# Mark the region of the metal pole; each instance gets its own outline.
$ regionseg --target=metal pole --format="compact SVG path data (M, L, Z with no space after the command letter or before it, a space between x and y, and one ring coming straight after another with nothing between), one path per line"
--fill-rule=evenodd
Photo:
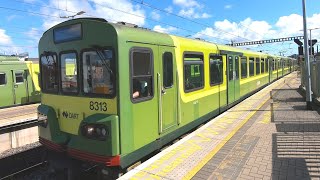
M312 110L311 101L312 103L311 90L311 84L310 67L309 55L308 48L308 44L307 27L306 16L306 12L305 1L307 0L302 0L303 12L303 21L304 39L304 50L306 71L306 102L307 108L308 110Z
M311 58L313 54L312 53L312 46L313 48L312 44L312 40L311 33L312 29L310 29L310 46L309 44L310 48L310 58Z

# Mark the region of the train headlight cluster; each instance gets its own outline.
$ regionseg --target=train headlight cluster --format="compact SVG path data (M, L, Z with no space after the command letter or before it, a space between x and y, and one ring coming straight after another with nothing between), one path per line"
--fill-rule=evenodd
M48 124L48 120L47 116L43 114L38 112L38 121L39 125L45 128L46 128Z
M109 136L109 131L105 125L97 124L85 124L81 126L81 131L82 135L88 138L93 139L102 140L106 140L106 137Z

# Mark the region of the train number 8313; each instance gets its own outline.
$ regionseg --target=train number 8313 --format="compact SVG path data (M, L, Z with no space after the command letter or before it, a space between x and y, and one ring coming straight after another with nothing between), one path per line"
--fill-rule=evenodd
M107 104L106 102L102 102L90 101L90 102L89 106L90 110L101 111L107 111Z

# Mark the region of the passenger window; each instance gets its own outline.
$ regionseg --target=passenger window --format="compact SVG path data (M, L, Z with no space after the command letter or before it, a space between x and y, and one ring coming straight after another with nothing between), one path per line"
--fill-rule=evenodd
M264 73L265 69L265 59L263 57L261 60L261 73Z
M41 79L40 77L41 83L41 90L45 92L51 91L53 92L57 92L58 90L58 73L57 60L57 56L55 55L50 55L48 56L41 56L40 62L41 68L41 74L40 72Z
M15 72L15 79L16 79L15 83L24 83L24 81L23 72Z
M109 94L109 95L113 94L114 90L114 84L112 79L114 70L112 64L113 64L112 59L113 61L113 54L111 50L98 50L98 55L96 51L94 51L84 52L82 56L83 60L83 90L85 93L94 94L105 94L105 95Z
M171 52L165 52L163 55L163 84L164 88L167 88L172 87L173 83L173 57Z
M61 79L61 83L62 91L68 93L74 93L78 92L78 87L77 68L77 62L76 53L68 53L66 54L62 54L61 57Z
M209 60L210 62L210 84L211 86L221 84L223 83L223 64L222 57L220 56L210 56Z
M260 74L260 58L256 58L256 75Z
M7 81L6 83L6 74L4 73L0 73L0 85L6 85Z
M189 92L194 91L200 89L204 87L204 80L203 61L203 55L198 53L194 53L196 54L184 54L184 88L185 92Z
M131 91L132 97L135 101L138 100L142 100L151 99L153 96L153 64L152 51L148 49L144 49L136 48L138 49L133 49L131 52Z
M249 60L249 74L250 76L254 76L254 58L250 57Z
M247 78L247 57L243 56L245 57L241 57L241 77L242 79Z

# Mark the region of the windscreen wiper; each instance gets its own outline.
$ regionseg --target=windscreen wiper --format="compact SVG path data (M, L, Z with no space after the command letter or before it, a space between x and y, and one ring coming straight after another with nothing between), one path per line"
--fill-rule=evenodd
M91 47L93 47L99 57L102 61L104 65L107 69L112 75L113 77L114 75L114 74L112 70L107 62L107 60L103 52L102 53L102 48L98 46L94 45Z
M44 51L43 54L45 57L48 64L49 64L49 57L52 57L53 61L53 64L55 64L53 54L54 56L54 53L50 51Z

